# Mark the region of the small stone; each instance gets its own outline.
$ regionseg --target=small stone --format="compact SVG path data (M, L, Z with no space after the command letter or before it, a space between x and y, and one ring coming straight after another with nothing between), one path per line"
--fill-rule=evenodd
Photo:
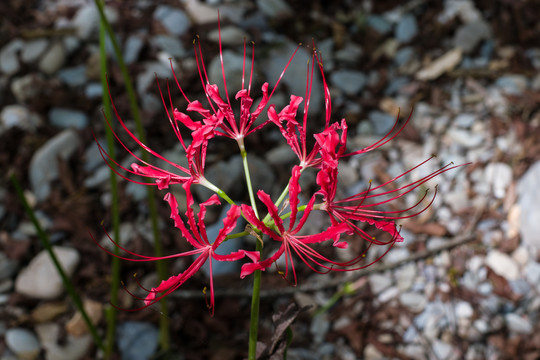
M33 310L31 315L34 322L39 323L43 323L54 320L57 317L67 312L69 307L64 303L45 303L39 305Z
M221 41L223 45L235 46L236 45L242 45L247 37L248 39L248 34L241 29L237 27L233 26L225 26L221 28ZM219 40L219 29L214 29L208 34L208 38L212 41L217 43Z
M523 75L508 75L497 78L495 85L501 88L502 92L509 95L515 95L517 96L522 94L526 90L528 86L528 82L527 78Z
M540 161L536 161L527 171L518 182L517 186L518 198L518 202L520 209L520 230L523 243L535 247L536 249L540 249L540 238L538 235L540 231L540 208L537 204L540 204L540 189L538 186L538 178L540 178Z
M452 140L454 142L464 147L469 148L474 148L479 146L484 143L485 139L485 134L477 132L478 133L468 130L462 129L452 127L452 128L448 129L447 134Z
M184 8L189 15L192 20L197 24L201 24L214 23L218 17L218 12L216 7L209 6L203 2L196 0L181 0ZM227 17L224 13L223 8L221 8L220 16L222 20ZM224 7L224 4L220 5ZM237 13L241 13L238 10Z
M525 266L524 271L524 275L527 281L528 281L532 284L537 284L535 285L540 286L540 263L536 262L530 262Z
M76 132L71 129L67 129L52 138L39 149L35 153L30 161L29 176L31 185L34 193L39 202L45 200L49 195L51 188L51 182L57 179L59 175L57 164L57 158L60 157L64 159L68 159L72 155L79 145L80 140Z
M512 181L513 177L513 173L512 168L508 164L504 163L489 163L485 169L485 179L491 186L494 194L496 198L501 199L505 197L506 191L508 187Z
M72 109L62 108L52 108L49 112L49 120L52 125L63 128L67 128L72 127L78 129L82 129L88 126L88 118L86 114L81 111L76 110Z
M443 74L453 69L461 62L462 56L462 50L459 48L454 48L432 62L426 67L416 73L416 79L423 81L434 80Z
M453 346L449 344L438 339L434 339L434 340L431 345L432 348L435 355L437 359L443 360L450 359L453 351Z
M36 257L32 259L28 266L22 270L16 278L15 289L18 293L32 298L45 299L54 299L62 293L63 289L63 283L61 278L49 255L46 250L42 250ZM70 277L74 271L79 261L79 253L74 249L66 247L55 246L53 248L57 258L62 266L67 276Z
M18 359L23 360L30 360L37 359L41 347L39 342L35 335L31 332L23 328L13 328L7 330L5 334L5 338L6 344L10 350L17 355Z
M157 35L152 37L150 41L153 46L164 51L171 56L177 58L184 57L187 53L187 52L182 43L178 38L174 36L164 35Z
M519 268L515 261L511 257L506 254L494 249L490 250L485 260L486 265L490 267L495 273L503 277L508 280L515 280L519 278Z
M68 334L78 337L88 333L88 328L85 321L80 312L78 312L66 323L65 327ZM91 321L94 325L98 324L102 317L103 311L103 305L99 302L88 299L85 299L83 306L87 314Z
M0 114L0 120L2 127L8 129L13 127L17 127L24 130L31 131L35 131L40 122L39 117L35 114L31 113L27 108L21 105L6 105L2 110Z
M102 97L103 92L103 88L101 84L100 83L96 83L92 82L94 83L88 83L85 88L85 96L90 99L94 99Z
M327 333L330 328L331 324L328 318L328 313L323 313L318 316L314 317L311 323L310 330L311 335L313 336L312 341L316 344L322 343Z
M357 71L343 70L337 70L331 74L331 81L333 85L341 90L346 94L350 96L357 95L364 87L367 81L366 76L362 73Z
M19 103L26 103L31 100L43 94L46 86L44 76L38 73L30 73L19 78L15 78L11 83L11 90L13 94Z
M0 281L2 281L10 278L14 275L18 268L18 266L17 262L9 258L2 252L0 252Z
M367 22L366 20L367 25L379 33L379 34L384 35L388 34L392 29L392 24L383 17L378 15L370 14L367 17Z
M171 34L179 36L186 32L190 25L190 21L186 14L182 10L166 5L159 5L155 10L153 15L154 19L160 22L163 27Z
M287 17L293 15L293 11L291 7L283 0L256 0L257 6L262 13L271 18L283 17Z
M41 71L46 74L51 75L57 72L64 64L66 57L66 52L64 47L61 42L55 42L45 53L41 58L39 62L38 66Z
M416 53L416 51L412 46L408 46L398 50L395 56L394 61L399 68L403 67L410 63L415 57Z
M399 288L397 286L393 286L389 288L388 288L380 293L378 297L378 301L384 304L385 303L399 296L400 292Z
M20 68L20 63L19 65L17 53L23 48L24 44L22 40L17 38L12 40L5 45L0 51L0 71L7 75L12 75L18 72Z
M412 285L416 278L417 273L415 263L410 263L400 267L395 273L396 282L398 287L402 291L406 291L410 289Z
M38 324L36 327L36 331L45 350L46 360L78 360L83 358L88 352L89 347L92 343L92 338L89 334L78 337L74 337L68 334L62 336L62 345L59 345L60 329L60 325L56 323L47 322L49 323Z
M377 295L383 291L391 286L393 282L391 276L388 274L382 274L377 273L373 274L370 274L368 280L369 278L369 282L371 290L374 295Z
M398 23L395 29L394 36L400 43L406 43L410 41L417 35L418 31L418 27L416 19L413 14L407 14L401 18Z
M351 42L346 44L343 48L335 52L335 59L342 62L352 64L356 64L360 59L363 53L362 48L358 45ZM325 64L326 66L326 61Z
M383 354L372 344L368 344L364 349L363 355L364 355L363 359L368 360L376 360L384 358Z
M286 144L284 144L273 148L266 152L265 159L271 165L285 165L294 163L298 158L296 154L292 150L290 146Z
M151 358L155 353L158 347L159 336L159 332L152 324L140 322L129 321L121 324L117 327L117 344L122 356L122 360L146 360Z
M456 126L460 128L470 128L477 120L477 115L469 113L463 113L465 114L460 114L456 116L453 122L455 126Z
M530 320L527 318L514 313L510 313L505 315L506 324L510 330L519 334L523 334L527 335L532 334L533 328Z
M369 121L373 124L375 131L376 135L385 135L391 130L394 125L396 121L395 116L379 111L375 110L368 113L368 117Z
M25 43L21 54L21 58L23 62L28 63L32 63L36 61L43 53L49 45L49 40L45 38L39 38L37 39L33 39L26 42Z
M58 77L66 84L71 87L75 87L83 85L86 83L86 65L80 65L75 67L65 68L58 71Z
M474 313L472 306L468 302L464 301L459 301L455 306L455 311L456 317L461 318L467 318L467 319L472 317Z
M140 52L144 45L144 42L140 34L131 34L127 39L124 46L123 54L124 60L126 64L130 64L134 63L138 59Z
M405 292L400 295L399 298L400 303L411 311L416 312L421 312L425 308L427 301L425 296L421 294L413 292Z
M490 37L491 35L491 29L488 23L482 20L470 22L460 26L456 32L454 39L454 46L463 50L464 53L471 53L477 46L481 41Z
M99 32L99 25L100 19L97 7L93 3L89 3L79 8L73 19L73 25L77 30L77 34L78 38L84 40L93 39L97 39ZM108 22L113 25L118 21L118 14L115 9L105 5L104 10Z

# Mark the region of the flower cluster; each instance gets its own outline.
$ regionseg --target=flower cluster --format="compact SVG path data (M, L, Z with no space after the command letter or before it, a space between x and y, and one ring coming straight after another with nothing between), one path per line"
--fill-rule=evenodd
M185 215L179 214L177 198L169 191L164 198L170 208L170 216L181 235L193 249L189 251L158 258L136 254L121 247L130 257L121 257L133 261L151 261L168 258L187 257L194 260L183 272L172 276L147 292L144 306L149 306L178 288L207 262L210 270L210 310L214 309L213 261L243 261L239 277L243 278L258 270L265 270L282 258L279 274L296 285L295 264L300 260L318 274L333 271L350 271L365 267L380 259L395 243L403 240L395 221L420 214L431 205L436 193L429 198L426 190L415 205L398 210L387 205L418 188L436 176L455 167L450 164L416 181L402 185L396 185L406 175L429 160L385 183L375 186L369 185L366 190L345 198L338 198L339 163L344 158L369 152L391 141L406 125L410 118L398 127L398 120L387 135L371 146L355 151L348 151L346 120L332 121L330 90L325 79L320 53L313 49L307 75L305 100L302 116L298 113L304 97L291 95L289 104L279 110L270 102L275 90L298 50L293 53L272 90L267 82L262 85L262 100L255 106L251 93L251 74L248 81L242 75L242 86L234 97L235 103L228 95L222 56L221 62L224 90L209 82L199 42L195 42L194 46L199 75L207 101L206 105L187 96L173 70L174 80L188 105L184 112L173 107L170 92L167 99L159 89L172 130L183 148L189 165L185 167L172 162L142 142L130 131L113 105L117 119L123 129L144 151L176 168L178 172L169 171L144 161L116 136L123 148L137 160L129 169L118 164L100 147L103 157L121 177L137 183L156 186L161 190L167 190L179 183L185 193ZM251 183L244 138L264 127L277 127L298 158L298 163L291 170L290 180L279 198L275 199L261 189L256 192L257 202ZM226 137L237 143L242 156L250 200L249 204L235 202L221 189L206 178L204 173L209 142L216 137ZM242 249L223 255L216 252L226 239L243 234L231 234L242 216L249 225L243 235L252 235L265 244L275 243L277 250L264 257L261 252ZM346 248L350 242L364 240L369 245L386 245L384 253L370 262L365 260L365 251L348 261L341 262L320 253L316 244L326 244L339 249ZM324 126L319 133L308 134L308 113L314 76L321 76L325 102ZM230 206L217 237L209 239L206 231L205 216L208 206L220 204L220 199L229 202ZM316 169L316 190L302 204L300 177L307 168ZM313 234L302 230L313 212L323 212L329 220L326 230ZM216 193L198 206L198 214L194 209L195 203L192 186L204 186ZM366 233L366 224L374 226L388 235L379 239ZM254 125L262 113L267 114L267 120ZM244 75L246 72L246 47L244 43ZM262 203L265 217L258 215ZM253 74L254 57L252 54L250 67ZM140 176L141 180L134 180L129 174ZM283 215L280 208L288 208L289 212Z

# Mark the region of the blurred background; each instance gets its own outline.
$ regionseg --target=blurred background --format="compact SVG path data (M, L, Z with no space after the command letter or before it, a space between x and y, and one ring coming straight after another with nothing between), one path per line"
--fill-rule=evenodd
M314 306L296 319L288 359L536 359L540 357L539 318L540 179L540 45L539 1L423 0L399 1L172 0L107 1L105 12L115 32L136 91L148 145L174 162L185 162L182 148L170 129L155 78L166 93L168 77L174 106L183 111L187 103L174 83L169 61L189 99L205 100L193 47L199 39L210 82L220 84L217 8L220 14L224 64L230 100L241 87L245 38L250 65L252 40L255 44L252 94L256 99L265 80L273 86L298 45L299 49L271 101L280 110L293 94L304 97L311 49L315 46L323 58L325 78L332 94L332 120L348 119L350 151L375 143L392 129L400 109L401 124L415 106L410 123L392 142L365 155L351 158L340 166L340 194L346 196L365 189L369 179L380 185L436 154L436 158L395 183L395 187L421 178L451 162L472 164L439 176L396 204L401 210L438 184L437 198L426 213L399 222L404 242L394 247L370 272L318 275L298 264L299 286L293 289L271 268L264 274L260 340L267 343L273 334L272 315L290 303ZM8 177L15 174L85 307L103 336L106 325L104 314L110 300L112 258L91 240L108 244L105 231L113 233L109 166L104 163L93 136L106 148L99 49L99 15L93 0L12 0L0 3L0 305L0 359L94 359L102 357L45 251ZM251 279L240 280L237 267L213 268L217 294L215 317L209 315L202 290L209 282L202 271L169 298L167 315L157 306L137 312L118 312L113 359L241 359L247 355ZM295 157L274 128L245 139L256 187L278 195L287 182ZM152 256L154 243L145 186L119 180L120 243L135 252ZM223 139L210 147L206 175L236 200L246 200L237 146ZM106 43L110 92L119 114L131 130L135 127L124 82L110 40ZM158 222L165 255L187 250L169 217L163 191L156 191ZM138 289L134 273L147 288L158 284L155 265L121 261L120 279L131 292ZM312 134L324 127L324 92L316 69L309 109L309 128ZM159 324L166 316L171 345L167 352L160 351ZM135 308L142 305L120 287L118 303L121 308ZM110 123L131 150L138 149L113 116ZM191 262L187 259L167 263L169 275L183 271ZM208 214L209 231L218 232L221 207ZM118 162L127 167L135 159L120 146L116 146ZM307 197L314 188L314 174L304 174L302 186ZM354 285L354 291L344 294L339 279ZM206 200L211 193L196 188L197 199ZM355 255L366 246L360 242L349 249ZM380 252L372 250L367 257L375 259ZM315 219L312 226L325 226Z

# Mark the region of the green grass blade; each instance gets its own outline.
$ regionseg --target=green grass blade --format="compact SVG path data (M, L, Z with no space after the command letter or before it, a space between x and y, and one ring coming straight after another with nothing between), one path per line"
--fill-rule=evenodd
M146 143L146 138L142 123L139 109L133 84L122 55L121 49L114 35L112 28L105 15L104 8L99 0L95 0L102 24L111 41L125 85L126 90L129 100L131 110L136 126L137 137L144 143ZM162 247L158 224L157 211L153 188L147 185L147 193L149 212L151 222L154 241L154 255L157 257L162 256ZM160 317L160 336L161 348L166 351L170 348L169 329L169 319L167 315L167 299L165 298L160 301L160 311L164 315ZM167 264L163 260L157 262L156 266L159 278L164 279L168 278ZM148 153L143 151L141 158L144 162L149 162L149 157Z
M43 246L48 253L61 278L65 288L79 312L80 312L93 338L96 345L103 351L106 349L98 333L97 329L91 321L85 310L82 302L73 285L56 256L47 235L44 232L26 198L19 182L15 175L11 173L10 179L21 202L27 214L35 227L37 234L43 245Z
M119 225L120 221L119 210L118 183L115 171L115 138L110 128L104 119L107 143L108 153L113 161L110 164L110 184L112 200L111 205L111 211L113 231L113 237L116 242L120 243L120 238ZM103 89L102 100L105 116L110 119L112 118L112 108L108 97L107 82L106 73L107 75L107 57L105 47L105 28L102 20L100 23L100 65L102 89ZM116 329L117 309L110 305L105 309L107 326L106 333L106 346L104 355L105 359L110 359L114 348ZM110 300L112 304L118 304L118 295L120 280L120 259L113 256L111 268L111 279ZM114 252L117 256L120 253L119 248L115 246Z

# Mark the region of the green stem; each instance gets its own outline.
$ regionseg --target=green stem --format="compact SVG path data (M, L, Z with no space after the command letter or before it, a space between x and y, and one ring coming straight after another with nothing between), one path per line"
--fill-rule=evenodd
M83 304L68 276L66 274L62 266L53 250L52 246L47 236L41 227L32 209L28 203L20 184L15 175L11 173L10 177L11 181L20 200L27 214L30 218L43 245L43 246L48 253L53 263L61 278L65 288L78 310L81 314L94 341L101 351L105 352L105 347L97 331L97 329L90 319L84 308Z
M116 242L120 243L119 221L120 223L119 210L118 183L114 168L116 167L115 162L115 139L111 129L104 120L105 124L106 136L109 156L113 160L110 164L110 183L112 200L111 205L111 211L113 230L113 237ZM106 118L112 118L112 109L107 94L107 81L106 77L107 69L107 58L105 48L105 30L103 21L100 21L100 52L101 80L103 92L102 99L105 114ZM115 340L116 329L117 309L111 305L106 308L106 319L107 323L106 336L106 346L104 354L105 359L109 359L113 351ZM112 258L111 273L111 279L110 300L112 304L118 304L118 296L120 272L120 260L119 255L120 251L118 247L114 247L114 252L116 256Z
M256 360L256 349L258 333L258 328L260 308L261 270L255 270L254 275L251 308L250 328L249 332L248 353L248 360ZM249 168L247 160L247 153L244 145L243 138L237 140L240 149L248 191L250 202L256 217L260 219L257 209L250 176ZM262 244L260 241L256 241L256 249L262 256Z
M236 205L234 201L222 190L209 181L205 178L201 178L200 177L199 184L213 191L220 197L226 201L231 205Z
M243 138L237 140L240 149L242 160L245 175L246 179L246 183L250 200L250 203L253 209L255 215L258 219L260 218L258 212L253 191L250 175L249 167L247 159L247 153L245 149Z
M253 288L252 292L251 313L249 339L248 356L248 360L256 360L256 349L258 333L258 328L260 308L260 299L261 277L262 271L257 269L254 273ZM256 241L256 250L260 252L262 251L262 244L260 241Z
M146 143L146 139L137 102L136 96L132 81L123 58L122 53L111 26L105 15L104 8L99 0L94 0L98 10L100 18L111 41L125 85L126 90L128 97L132 114L135 121L137 136L142 143ZM148 206L154 240L154 255L158 257L162 256L162 247L158 224L157 213L153 187L147 186L147 192ZM168 351L170 347L169 326L169 319L167 315L167 301L165 296L160 302L160 308L162 315L160 318L160 343L163 350ZM156 266L159 278L163 280L168 278L167 264L164 260L158 261ZM141 158L144 162L149 162L149 156L147 152L143 151Z
M278 207L288 194L289 186L290 185L287 185L280 195L278 199L275 203L276 207ZM269 212L262 221L264 222L262 223L269 224L267 223L271 220L271 216Z

